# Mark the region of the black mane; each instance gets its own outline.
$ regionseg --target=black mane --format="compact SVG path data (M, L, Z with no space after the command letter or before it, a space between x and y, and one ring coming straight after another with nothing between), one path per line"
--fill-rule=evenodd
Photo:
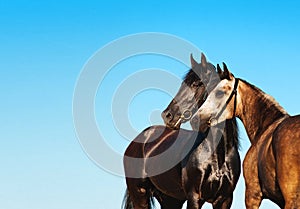
M202 83L204 79L207 83L207 79L209 79L212 73L213 73L218 76L214 65L208 62L206 68L202 67L200 63L194 68L196 69L190 69L186 74L183 81L186 85L191 86L194 81L201 80ZM237 150L238 149L240 148L239 135L239 134L236 117L226 121L226 127L225 125L226 131L226 135L225 137L232 140L233 146L235 146Z
M216 71L216 70L215 66L208 62L206 68L202 67L201 64L198 64L194 69L190 69L186 74L183 79L183 82L187 85L189 86L194 82L198 80L204 80L208 79L206 78L208 74L215 73Z
M237 147L236 148L236 149L240 149L239 134L239 132L236 118L233 118L229 120L226 120L226 135L227 139L232 139L233 146Z

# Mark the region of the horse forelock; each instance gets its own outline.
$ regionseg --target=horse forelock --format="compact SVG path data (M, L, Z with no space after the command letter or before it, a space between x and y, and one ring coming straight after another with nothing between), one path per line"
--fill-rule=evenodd
M198 80L200 80L203 82L208 82L212 74L212 73L216 73L216 69L215 66L210 63L207 63L207 65L204 69L199 63L196 67L189 70L184 77L184 78L183 82L187 85L189 86L194 82Z

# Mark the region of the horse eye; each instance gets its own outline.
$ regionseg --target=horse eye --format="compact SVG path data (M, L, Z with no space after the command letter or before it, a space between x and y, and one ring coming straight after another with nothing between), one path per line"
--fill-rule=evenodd
M201 82L193 82L191 86L193 87L191 88L197 88L203 85L202 84Z
M220 90L218 90L215 94L216 97L219 98L223 97L225 93L226 92L224 92Z

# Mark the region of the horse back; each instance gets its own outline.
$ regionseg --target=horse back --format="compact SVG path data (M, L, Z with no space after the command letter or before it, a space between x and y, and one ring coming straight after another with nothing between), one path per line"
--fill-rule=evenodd
M300 115L296 115L298 116L291 116L282 121L277 127L274 131L272 144L275 155L279 157L279 156L283 157L283 155L286 155L292 157L296 156L300 156ZM300 158L297 159L300 160Z
M124 154L123 159L125 174L128 177L144 178L146 177L145 170L145 145L154 141L158 138L159 138L160 134L164 132L165 128L164 126L151 126L142 131L129 145L126 149Z

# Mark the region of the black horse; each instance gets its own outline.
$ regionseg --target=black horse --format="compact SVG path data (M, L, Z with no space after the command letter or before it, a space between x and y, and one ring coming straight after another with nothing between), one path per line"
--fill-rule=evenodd
M199 65L191 56L192 69L188 73L185 78L178 93L163 114L168 127L160 126L153 126L146 129L135 138L130 144L126 150L124 156L124 165L128 190L124 205L126 209L147 209L151 208L151 198L155 196L163 209L180 209L185 201L188 200L187 209L198 209L206 202L212 203L214 208L230 208L232 201L232 196L240 174L240 160L238 152L238 136L235 120L226 121L225 132L223 132L222 126L217 126L213 131L202 133L195 131L190 131L182 129L178 129L181 123L189 120L193 114L201 105L205 100L207 93L217 85L219 78L214 66L206 61L204 54Z

